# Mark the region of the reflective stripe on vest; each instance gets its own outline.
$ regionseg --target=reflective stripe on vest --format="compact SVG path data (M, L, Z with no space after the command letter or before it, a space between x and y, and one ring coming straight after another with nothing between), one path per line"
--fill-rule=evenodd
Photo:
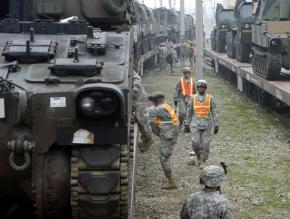
M194 83L192 78L190 78L190 90L188 94L188 89L185 88L185 80L182 76L180 82L181 83L181 87L182 95L185 96L193 96L194 94Z
M175 126L178 126L179 124L179 120L176 114L173 109L169 104L165 103L163 105L169 113L171 116L171 121L161 121L161 118L159 117L156 118L156 123L155 121L156 126L160 128L162 123L171 123Z
M206 117L208 116L210 112L211 96L209 95L206 96L206 100L203 102L201 102L197 100L197 96L195 95L194 94L193 102L193 106L195 115L198 117Z

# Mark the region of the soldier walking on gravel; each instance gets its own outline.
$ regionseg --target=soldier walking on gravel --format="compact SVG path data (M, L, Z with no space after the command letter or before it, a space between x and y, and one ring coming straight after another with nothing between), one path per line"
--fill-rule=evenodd
M193 78L190 77L191 71L192 70L188 67L186 67L182 69L182 71L184 75L178 82L175 89L174 103L176 108L178 106L180 126L180 131L181 129L186 116L187 110L187 106L192 96L196 93L195 88L195 83L193 79Z
M177 57L177 53L174 47L173 42L168 42L170 43L167 43L168 54L166 58L167 63L170 65L170 69L172 74L174 74L176 71L176 65Z
M141 78L134 70L133 81L133 99L135 115L138 125L138 127L141 133L142 142L139 144L139 148L141 152L146 152L149 148L154 142L152 135L151 129L149 125L148 118L148 99L146 91L142 83Z
M225 178L225 171L221 166L211 165L204 168L200 176L200 183L204 185L204 189L199 192L193 193L189 196L185 202L181 211L180 218L183 219L231 219L233 218L229 204L228 200L220 194L220 187L223 182Z
M166 43L160 43L158 50L158 56L159 70L162 71L166 68L167 62L166 58L168 54L168 49Z
M160 137L159 157L162 168L167 179L167 183L160 188L165 189L176 189L177 187L174 179L172 173L171 167L170 158L172 154L173 148L177 141L178 135L178 128L179 122L178 118L173 109L170 105L164 102L165 96L161 92L157 92L149 97L149 100L153 102L154 106L149 108L149 119L152 130L154 134Z
M208 159L210 151L210 143L212 134L211 133L211 127L214 126L214 134L217 134L219 129L218 120L218 116L214 99L210 94L206 94L207 84L207 80L197 80L197 89L198 93L193 96L189 102L188 107L186 120L184 121L185 127L185 132L190 132L191 130L192 136L192 144L193 150L196 155L196 161L193 160L188 163L190 164L200 166L202 169L206 164L206 160Z

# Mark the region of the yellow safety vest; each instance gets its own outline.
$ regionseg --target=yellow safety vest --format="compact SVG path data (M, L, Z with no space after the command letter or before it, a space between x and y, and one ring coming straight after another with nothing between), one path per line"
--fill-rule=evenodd
M175 126L178 126L179 124L179 120L175 112L171 106L169 104L165 103L162 105L164 106L171 116L171 121L162 121L160 117L157 117L155 122L156 126L160 128L162 123L171 123Z
M210 113L211 95L207 95L206 98L207 99L203 102L201 102L197 100L197 96L195 95L193 99L193 104L194 112L197 117L207 117L209 114Z
M194 89L195 85L192 78L190 78L190 90L188 94L188 89L185 88L185 80L182 76L180 82L181 83L181 87L182 95L185 96L193 96L194 94Z

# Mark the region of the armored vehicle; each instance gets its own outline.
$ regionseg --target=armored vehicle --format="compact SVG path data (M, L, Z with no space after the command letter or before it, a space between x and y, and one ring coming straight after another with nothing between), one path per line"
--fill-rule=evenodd
M225 52L226 40L226 35L228 31L234 24L234 10L232 9L224 9L223 5L222 5L218 3L217 5L215 18L216 16L216 25L214 29L211 33L211 43L212 49L217 51L218 52Z
M1 57L0 62L0 197L1 207L0 218L14 217L12 209L3 209L3 205L10 199L13 204L32 203L38 219L46 217L83 219L94 218L111 219L128 218L128 204L131 199L128 192L133 187L129 167L129 149L132 138L131 111L132 113L132 84L133 38L129 25L128 1L124 0L117 1L89 0L10 0L1 2L0 38Z
M254 73L255 73L267 80L276 80L281 78L280 72L282 68L290 70L290 1L282 0L265 0L261 1L255 1L253 4L253 11L255 18L255 24L252 25L252 39L253 61L252 59Z
M236 2L234 14L235 18L235 24L233 28L231 28L227 34L227 55L232 58L237 58L238 61L243 62L250 62L250 57L252 37L252 33L251 26L254 22L254 18L252 14L252 3L251 1L241 0L236 1Z

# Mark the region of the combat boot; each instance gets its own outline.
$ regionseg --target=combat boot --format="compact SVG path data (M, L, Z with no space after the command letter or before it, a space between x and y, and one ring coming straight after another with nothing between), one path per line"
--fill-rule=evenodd
M139 146L140 153L141 152L143 153L146 152L150 149L150 146L154 143L154 139L153 138L149 138L151 139L145 140L137 146Z
M162 185L161 189L170 190L177 189L177 186L173 177L167 179L169 180L164 184Z

